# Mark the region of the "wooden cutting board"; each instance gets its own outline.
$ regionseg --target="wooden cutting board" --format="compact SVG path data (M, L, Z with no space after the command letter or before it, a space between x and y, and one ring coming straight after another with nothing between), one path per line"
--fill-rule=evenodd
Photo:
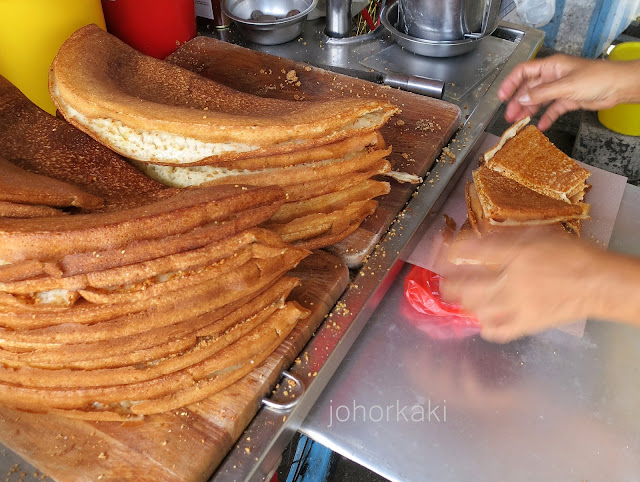
M347 286L348 270L341 260L330 254L318 251L301 262L291 274L301 279L301 285L293 291L290 297L312 311L311 315L299 323L281 346L262 364L238 382L213 397L180 410L148 417L141 423L90 422L49 415L26 413L0 407L0 441L50 477L62 481L120 481L125 480L146 481L207 480L258 411L261 399L268 394L280 377L281 372L291 365Z
M365 81L315 68L308 65L277 57L206 37L197 37L181 47L166 60L238 90L260 96L305 102L348 97L374 97L388 99L403 110L382 128L382 133L387 143L393 146L393 151L389 158L393 169L423 177L431 167L445 145L460 125L461 111L456 105L416 94L392 89ZM358 268L380 239L415 190L416 186L392 181L392 188L389 194L378 199L379 207L375 214L369 217L356 232L342 242L332 247L331 251L343 259L349 267ZM287 73L294 70L298 79L295 83L287 80Z

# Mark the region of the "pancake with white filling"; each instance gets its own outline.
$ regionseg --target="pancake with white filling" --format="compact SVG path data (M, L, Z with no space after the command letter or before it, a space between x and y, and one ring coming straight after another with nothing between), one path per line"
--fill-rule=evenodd
M383 100L346 99L317 102L303 102L264 98L240 92L169 63L145 56L93 24L77 30L61 47L50 69L49 90L56 106L68 121L120 154L139 161L170 165L206 164L214 160L247 158L287 153L319 146L376 130L398 110L395 106Z

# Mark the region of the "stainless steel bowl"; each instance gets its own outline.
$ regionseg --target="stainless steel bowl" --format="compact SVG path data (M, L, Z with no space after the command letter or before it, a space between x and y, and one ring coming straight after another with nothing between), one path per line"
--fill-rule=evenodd
M440 40L426 40L410 36L398 30L396 26L398 23L398 2L384 8L381 14L381 22L399 45L412 52L420 55L434 57L451 57L461 55L474 49L483 38L474 38L448 41Z
M315 7L318 0L223 0L222 5L223 12L234 21L238 29L247 40L262 45L274 45L283 43L293 40L302 33L307 16ZM292 10L300 11L296 14L286 18ZM261 12L262 16L256 14Z

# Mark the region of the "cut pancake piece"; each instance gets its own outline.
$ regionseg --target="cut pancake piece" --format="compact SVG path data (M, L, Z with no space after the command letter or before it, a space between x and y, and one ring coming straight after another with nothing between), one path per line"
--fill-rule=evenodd
M67 214L66 212L52 207L39 205L23 204L12 202L0 201L0 217L13 218L37 218L57 216L63 216Z
M171 195L172 191L141 173L119 156L70 124L43 111L22 94L19 89L0 75L0 156L25 170L70 184L89 194L107 201L106 209L118 208L122 206L138 205Z
M78 30L61 46L50 70L49 89L55 104L67 120L122 155L136 160L158 164L182 164L207 163L209 158L234 159L287 153L319 146L376 130L398 110L386 101L359 99L344 99L321 102L302 102L263 98L237 91L170 63L145 56L93 24Z
M582 229L582 220L570 220L562 223L562 225L566 231L578 237L582 236L581 235Z
M91 210L102 207L105 203L102 198L89 194L72 185L52 178L29 172L0 157L0 201L4 201L24 204L57 207L76 207Z
M370 170L374 166L378 165L379 161L390 154L391 148L375 150L365 149L361 151L349 153L344 158L336 159L330 159L281 168L271 168L260 170L245 171L208 166L183 167L165 166L151 164L135 163L141 170L154 179L173 187L208 186L226 184L238 184L260 186L267 186L274 185L285 186L345 175L353 172Z
M497 147L487 152L484 158L486 166L530 189L546 196L569 203L572 197L584 190L585 182L590 175L589 171L581 167L572 159L552 144L547 137L534 126L526 126L514 136L512 131L516 131L523 126L516 124L506 131Z
M490 226L484 214L483 208L477 193L477 190L475 184L467 181L465 188L465 197L467 209L467 221L469 225L468 227L472 229L477 235L482 235L490 230Z
M472 173L478 197L482 205L483 214L491 224L504 226L523 225L550 224L573 219L588 219L589 205L584 204L574 205L554 199L531 190L518 183L482 165Z

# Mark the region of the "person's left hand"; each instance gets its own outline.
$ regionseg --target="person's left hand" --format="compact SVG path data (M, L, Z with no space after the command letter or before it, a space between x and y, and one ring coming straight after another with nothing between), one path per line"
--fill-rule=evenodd
M492 270L475 266L450 266L442 272L441 291L447 301L459 303L467 311L475 315L482 325L481 337L491 341L504 343L525 335L537 333L552 327L588 316L599 285L599 268L606 264L606 252L573 238L518 230L518 233L496 234L457 243L456 254L463 258L474 259L491 266Z

